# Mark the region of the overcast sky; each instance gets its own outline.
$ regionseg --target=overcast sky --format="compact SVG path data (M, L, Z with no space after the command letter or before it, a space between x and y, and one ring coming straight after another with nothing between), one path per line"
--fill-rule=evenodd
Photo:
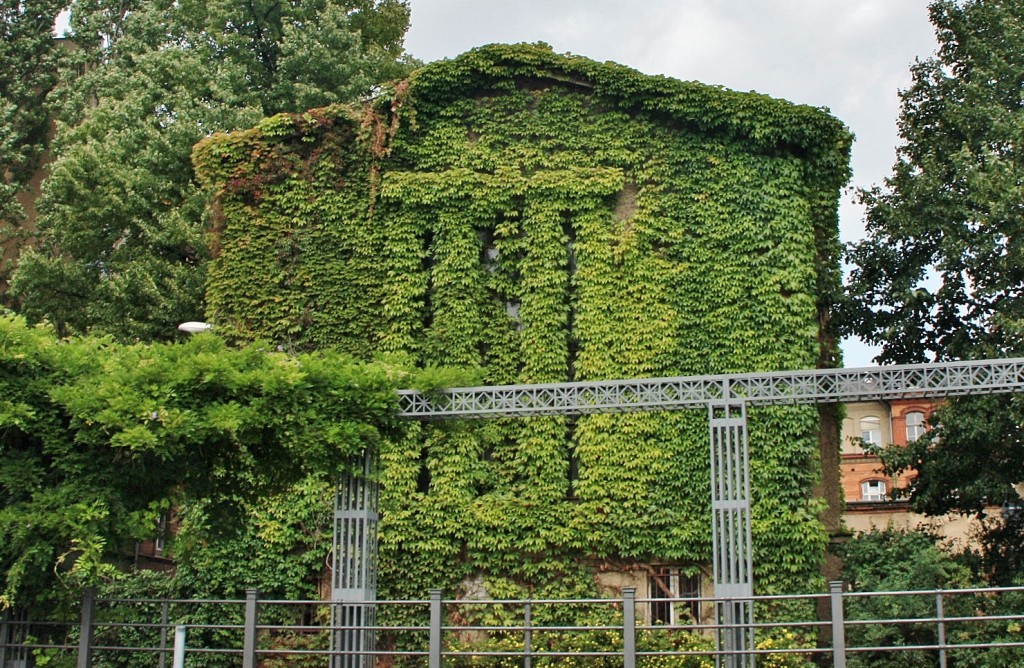
M646 0L637 3L624 0L411 0L412 26L405 39L408 52L426 62L453 57L474 47L490 43L547 42L558 52L568 52L601 61L615 61L643 72L720 85L740 91L751 90L803 104L826 107L855 133L852 187L880 183L890 172L897 144L898 90L909 85L909 66L916 59L930 56L936 47L933 27L928 20L927 0ZM840 205L841 233L844 242L863 236L862 211L845 192ZM875 353L858 342L844 344L846 366L867 366Z

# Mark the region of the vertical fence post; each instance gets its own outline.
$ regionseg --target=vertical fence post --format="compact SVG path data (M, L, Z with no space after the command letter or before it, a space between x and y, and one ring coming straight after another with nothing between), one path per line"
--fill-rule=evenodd
M5 668L6 664L6 656L7 646L9 642L9 625L7 613L0 613L0 668Z
M243 647L242 668L255 668L256 662L256 647L258 606L257 597L257 589L246 589L245 613L243 639Z
M636 636L635 595L636 591L635 587L623 587L622 591L623 597L623 664L624 668L635 668L636 664Z
M947 668L946 637L946 632L944 616L944 601L942 592L936 592L937 637L939 648L939 668Z
M92 660L93 633L95 609L95 590L89 587L83 593L77 668L91 668Z
M166 664L167 639L168 635L169 611L169 602L165 599L161 604L161 612L159 638L158 668L165 668ZM2 662L0 662L0 668L4 668Z
M173 668L184 668L185 663L186 641L187 627L184 625L177 625L175 629L172 664Z
M833 660L833 668L846 668L845 623L843 601L843 581L829 581L829 590L831 609L832 650Z
M442 618L443 614L442 603L442 590L433 588L430 592L430 616L429 639L429 651L428 664L429 668L441 668L442 662Z
M524 668L532 668L532 632L531 628L532 614L532 607L530 601L526 601L524 605ZM1 663L0 668L4 668Z

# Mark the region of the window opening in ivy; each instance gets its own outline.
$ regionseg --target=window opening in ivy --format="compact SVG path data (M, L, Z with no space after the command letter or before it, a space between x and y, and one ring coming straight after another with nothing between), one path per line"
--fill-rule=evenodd
M154 540L154 552L155 556L162 556L166 547L166 542L169 533L171 516L170 517L171 510L163 511L157 521L156 534Z
M567 420L566 439L568 446L567 456L568 460L567 474L568 478L567 483L567 491L566 498L570 500L576 500L579 498L576 489L579 478L579 467L580 463L576 448L575 434L577 425L577 419L573 417Z
M488 229L483 229L478 232L478 236L482 250L481 255L481 263L490 274L494 274L498 270L498 266L500 258L500 251L496 246L492 232Z
M566 283L565 301L568 313L567 330L567 380L572 381L576 380L576 368L580 346L578 338L574 334L576 330L576 306L577 302L576 285L577 260L575 248L576 234L575 226L570 212L564 212L563 217L563 233L566 243L568 281Z
M676 567L656 567L648 579L650 604L650 614L651 624L680 625L694 623L700 619L700 575L685 575Z
M522 329L522 323L519 315L520 307L520 302L506 301L506 312L515 329L518 331Z
M428 460L428 456L427 447L421 451L420 458L420 464L417 479L417 491L421 494L428 494L430 489L431 477Z

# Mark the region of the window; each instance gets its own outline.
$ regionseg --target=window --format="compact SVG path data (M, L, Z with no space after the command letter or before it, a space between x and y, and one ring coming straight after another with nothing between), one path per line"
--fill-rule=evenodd
M169 531L171 519L171 511L167 510L160 515L157 522L156 535L153 542L154 556L162 556L166 547L166 541L169 536Z
M886 500L887 487L885 481L876 479L865 481L861 483L861 497L863 501L877 502Z
M671 567L656 567L649 578L650 618L651 624L679 625L697 622L700 618L700 575L691 576L680 573L679 569Z
M860 437L864 443L876 445L881 445L881 420L876 416L866 416L860 419Z
M913 442L925 434L927 430L925 422L925 415L921 412L913 411L915 412L909 412L905 415L906 427L906 438L908 443Z

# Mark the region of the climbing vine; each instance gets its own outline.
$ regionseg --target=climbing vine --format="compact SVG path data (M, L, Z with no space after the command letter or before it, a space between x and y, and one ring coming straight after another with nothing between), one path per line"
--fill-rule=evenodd
M417 365L474 368L486 384L527 383L805 368L834 363L835 342L826 317L839 288L836 204L848 174L849 133L821 109L636 72L624 67L556 54L543 46L488 46L422 69L360 110L337 107L269 118L247 132L213 136L195 148L196 171L216 196L213 223L218 251L208 287L211 318L241 340L261 336L300 348L335 347L364 357L379 351L408 353ZM669 562L696 568L711 558L707 418L700 412L506 420L424 427L383 449L382 595L415 599L435 585L453 592L472 578L481 578L490 596L567 596L594 592L594 572L611 564ZM813 408L777 407L750 410L756 579L759 592L801 589L817 576L826 539L810 488L817 478L818 420Z

